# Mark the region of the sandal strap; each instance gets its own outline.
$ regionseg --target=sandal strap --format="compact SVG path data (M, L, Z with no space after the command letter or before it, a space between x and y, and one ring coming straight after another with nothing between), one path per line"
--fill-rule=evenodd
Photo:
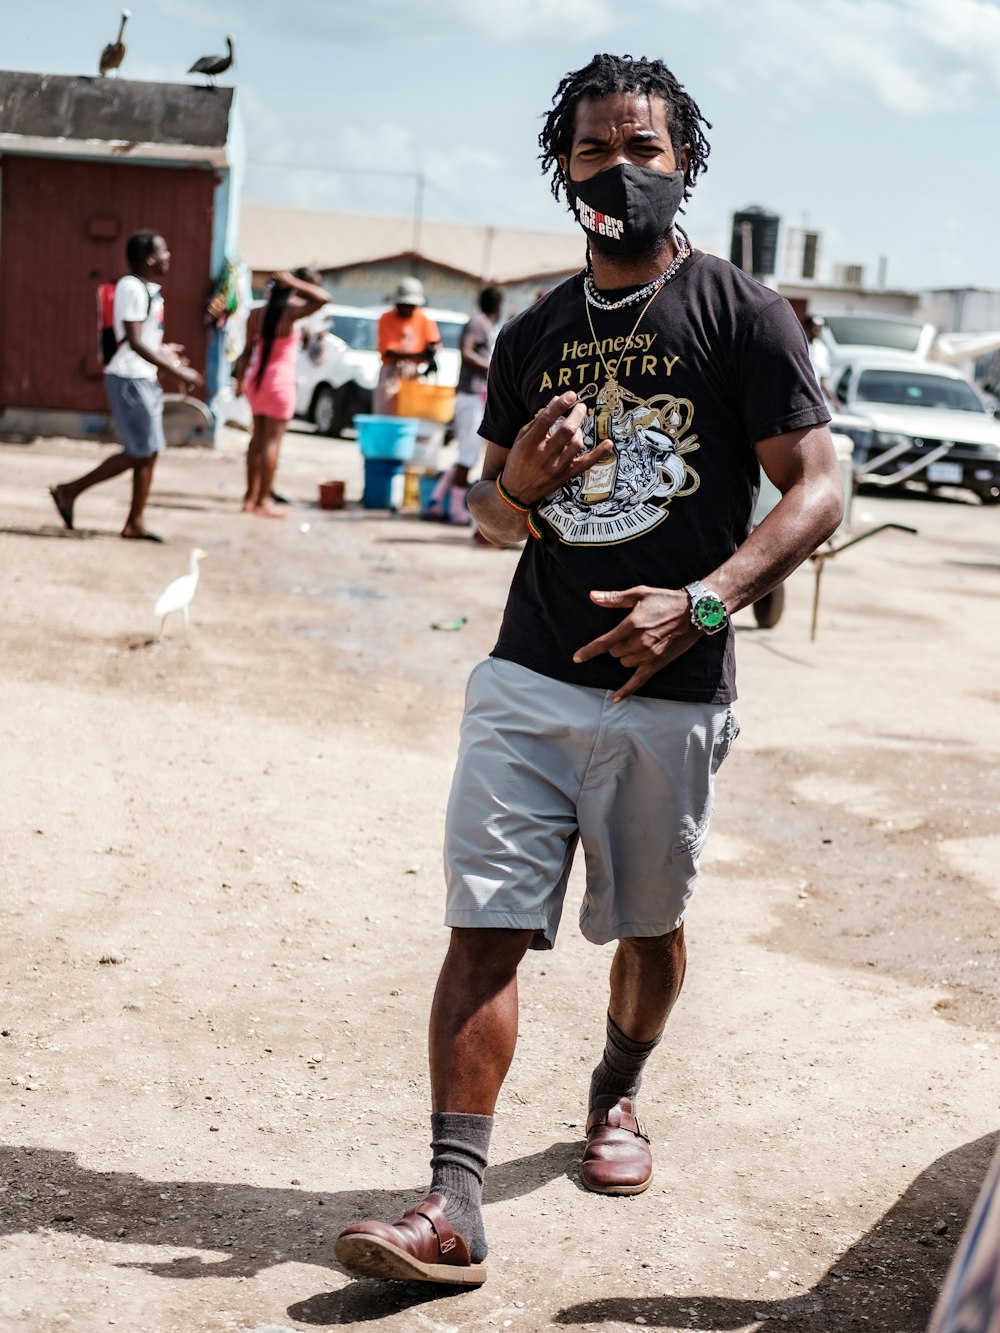
M589 1135L593 1129L603 1126L622 1129L650 1142L649 1136L644 1125L630 1110L626 1111L621 1101L612 1106L595 1108L588 1117L585 1132Z
M454 1252L463 1242L454 1232L443 1211L446 1201L443 1195L433 1193L407 1211L403 1216L420 1216L430 1225L435 1234L439 1251L443 1259Z

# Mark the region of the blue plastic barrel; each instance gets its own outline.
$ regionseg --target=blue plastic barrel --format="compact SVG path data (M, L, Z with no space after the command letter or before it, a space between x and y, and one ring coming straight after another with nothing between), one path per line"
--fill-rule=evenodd
M358 431L359 446L364 459L392 459L406 461L412 459L416 446L418 429L422 423L412 418L360 414L355 416L354 423Z
M431 509L432 495L438 483L441 473L421 476L418 483L419 505L419 514L422 519L442 520L447 519L449 495L447 491L443 498L443 504L435 508Z
M397 459L385 458L366 458L364 466L364 484L362 504L365 509L399 510L403 504L405 462Z

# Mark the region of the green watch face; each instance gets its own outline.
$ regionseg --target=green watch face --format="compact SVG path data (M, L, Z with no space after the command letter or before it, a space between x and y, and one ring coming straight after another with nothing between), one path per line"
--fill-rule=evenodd
M694 615L699 625L709 631L717 630L725 624L727 615L724 603L718 598L711 596L704 596L698 600L694 608Z

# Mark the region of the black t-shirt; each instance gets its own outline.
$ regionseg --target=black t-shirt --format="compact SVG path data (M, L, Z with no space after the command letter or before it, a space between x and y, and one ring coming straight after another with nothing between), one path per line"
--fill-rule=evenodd
M482 436L509 449L522 426L556 394L572 388L589 406L583 437L587 448L608 437L616 443L615 455L538 503L531 519L542 537L528 540L514 576L494 654L556 679L603 689L618 689L633 673L607 654L575 666L573 652L623 621L628 611L594 606L591 590L622 590L642 584L675 589L706 576L731 556L749 532L760 480L754 443L830 420L810 362L804 333L788 301L723 260L696 251L650 306L630 338L643 302L610 312L589 308L585 304L582 274L569 279L505 325L494 348ZM646 697L725 704L736 698L733 629L706 637L654 675L638 692Z

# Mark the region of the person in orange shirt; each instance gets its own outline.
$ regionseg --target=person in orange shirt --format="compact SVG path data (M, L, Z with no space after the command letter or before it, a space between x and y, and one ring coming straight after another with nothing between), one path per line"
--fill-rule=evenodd
M394 415L396 398L401 381L436 369L434 353L442 344L437 324L420 308L427 303L422 284L417 278L408 277L401 280L393 297L393 308L382 314L378 326L378 347L383 363L374 396L373 410L376 415Z

